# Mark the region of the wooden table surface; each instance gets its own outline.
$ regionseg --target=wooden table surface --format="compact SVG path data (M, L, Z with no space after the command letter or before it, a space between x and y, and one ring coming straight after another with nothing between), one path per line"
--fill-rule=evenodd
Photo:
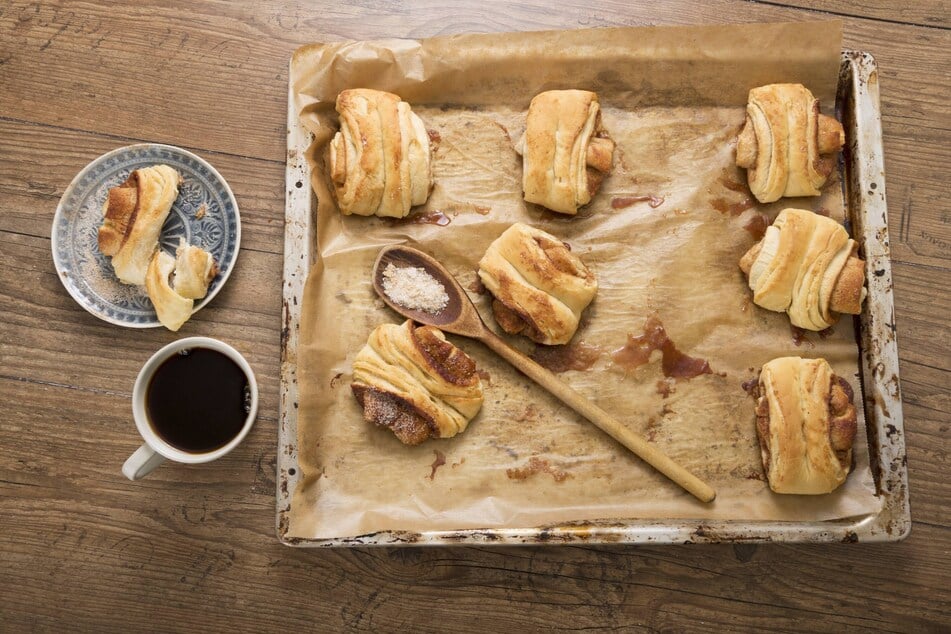
M938 0L910 3L869 0L861 10L844 1L741 2L728 0L628 4L590 0L521 3L373 0L325 4L275 0L255 2L116 2L104 0L0 3L0 529L0 631L60 630L265 631L337 630L514 631L545 629L935 631L951 629L951 480L949 476L951 212L947 199L951 150L948 69L951 65L948 3ZM287 61L297 45L319 41L491 31L630 25L825 19L831 14L843 18L845 46L872 52L880 65L887 190L913 524L912 536L900 544L557 547L299 550L279 545L274 530L283 225ZM79 307L62 288L51 259L50 232L54 209L67 184L86 163L109 149L146 140L183 146L209 159L234 187L245 228L239 261L226 288L177 335L161 329L124 330L98 320ZM140 443L131 419L130 395L136 372L153 351L182 335L208 335L231 343L246 355L260 379L261 405L257 423L244 443L227 458L205 466L164 465L147 479L132 484L119 473L122 462Z

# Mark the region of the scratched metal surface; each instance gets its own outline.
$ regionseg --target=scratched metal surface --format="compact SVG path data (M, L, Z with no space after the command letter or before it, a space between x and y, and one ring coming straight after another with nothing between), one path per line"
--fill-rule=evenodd
M890 259L877 67L871 54L854 51L843 51L836 108L846 129L847 145L843 153L847 201L853 234L860 243L865 257L868 294L859 327L863 403L865 408L872 469L884 508L877 514L826 522L688 521L609 520L527 528L421 532L389 531L347 538L305 540L286 537L291 496L300 476L297 461L297 344L299 332L300 301L313 252L316 201L309 185L310 171L303 154L311 140L294 113L292 94L288 99L286 195L281 386L277 471L277 536L285 545L303 547L398 545L609 543L852 542L898 541L907 535L911 526Z

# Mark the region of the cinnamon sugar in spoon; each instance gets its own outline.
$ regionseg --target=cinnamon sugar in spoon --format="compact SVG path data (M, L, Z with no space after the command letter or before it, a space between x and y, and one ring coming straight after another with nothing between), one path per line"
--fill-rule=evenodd
M487 346L512 365L660 472L704 503L713 501L716 494L714 489L685 469L639 435L632 431L559 379L556 375L508 345L485 325L476 309L455 278L436 260L423 252L409 247L397 245L382 248L376 260L373 269L373 287L387 305L401 315L422 324L436 327L444 331L478 340ZM395 302L384 290L384 271L390 263L396 268L422 268L442 285L448 296L448 303L436 313L407 307Z

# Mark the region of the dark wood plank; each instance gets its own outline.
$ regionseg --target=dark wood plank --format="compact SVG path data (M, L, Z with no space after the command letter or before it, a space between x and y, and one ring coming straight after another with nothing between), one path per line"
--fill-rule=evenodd
M927 0L919 2L897 3L890 0L864 0L859 7L853 2L830 2L818 0L753 0L764 4L777 5L815 10L830 15L857 18L867 18L888 23L946 29L951 27L951 20L947 4L939 0Z

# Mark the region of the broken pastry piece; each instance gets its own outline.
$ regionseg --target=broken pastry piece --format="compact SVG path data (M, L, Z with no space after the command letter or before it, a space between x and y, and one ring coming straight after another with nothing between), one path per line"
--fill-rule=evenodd
M340 129L330 143L328 161L333 189L339 208L343 214L370 215L401 218L407 216L413 206L425 204L432 187L431 149L428 133L421 119L396 94L368 89L352 89L341 92L337 97L336 109L340 116Z
M510 334L522 334L539 343L549 345L568 343L577 329L581 314L594 298L598 288L594 273L571 251L568 245L549 234L521 223L515 223L490 245L479 264L479 276L483 284L494 295L493 310L496 320L502 329Z
M194 305L194 300L183 297L172 288L169 280L175 268L175 258L161 250L156 250L148 268L145 283L148 296L152 302L160 322L168 329L175 332L190 318Z
M515 149L523 158L523 181L524 199L560 213L574 215L580 207L588 204L606 176L611 171L615 145L602 127L600 106L596 93L580 90L552 90L535 95L530 105L526 121L526 130Z
M188 245L182 238L178 247L174 273L175 273L174 284L175 291L183 297L190 299L200 299L205 297L210 283L218 273L218 266L212 255L199 247L192 245Z
M212 255L199 247L185 244L183 239L178 248L176 258L161 250L156 250L149 265L145 282L147 293L155 309L160 322L171 331L177 331L190 317L194 308L194 301L205 297L210 283L219 270Z
M807 210L784 209L767 229L762 240L751 248L740 260L740 268L748 277L754 303L769 310L787 312L792 325L815 331L826 329L838 320L838 313L859 314L865 295L865 263L856 254L857 245L838 222Z
M756 400L756 426L764 469L771 489L776 493L812 495L830 493L845 481L851 469L853 443L856 433L857 422L852 389L848 382L834 374L829 364L823 359L804 359L797 357L785 357L772 360L764 365L752 394Z
M110 190L103 208L104 220L98 232L98 247L103 254L111 257L112 266L119 280L127 284L140 285L145 283L146 273L157 246L161 229L178 194L181 176L175 169L166 165L158 165L134 170L122 184Z
M366 422L390 429L403 444L417 445L431 438L448 438L464 431L483 403L483 387L474 362L464 352L447 341L441 331L431 326L416 326L408 320L401 325L384 324L373 330L366 345L354 358L352 392L362 408Z
M773 84L752 89L749 94L746 121L738 139L736 153L736 165L748 169L748 181L751 192L762 203L774 202L782 197L817 196L834 168L836 153L843 147L845 138L843 127L836 119L819 113L819 103L810 91L800 84Z

